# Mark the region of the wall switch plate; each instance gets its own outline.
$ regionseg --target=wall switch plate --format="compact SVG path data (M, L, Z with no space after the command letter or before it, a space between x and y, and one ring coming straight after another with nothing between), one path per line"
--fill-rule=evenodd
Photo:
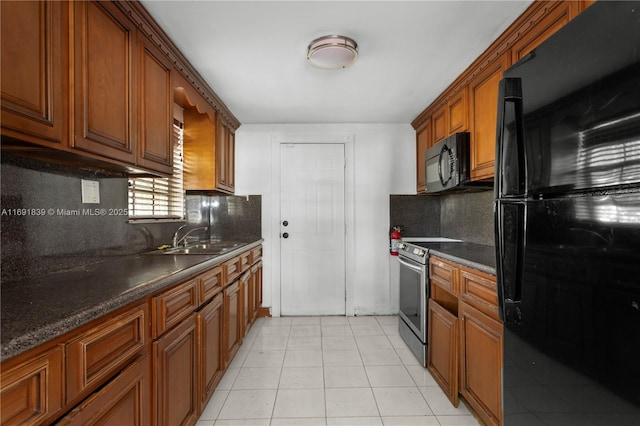
M99 181L88 180L82 179L82 202L87 204L91 203L93 204L100 203L99 186Z

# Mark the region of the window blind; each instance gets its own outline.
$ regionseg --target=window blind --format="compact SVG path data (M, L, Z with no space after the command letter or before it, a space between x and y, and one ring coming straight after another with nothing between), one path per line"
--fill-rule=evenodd
M184 125L179 119L174 119L173 130L173 175L169 178L133 178L129 180L128 196L129 216L130 220L157 219L179 220L184 218L183 162L183 131Z

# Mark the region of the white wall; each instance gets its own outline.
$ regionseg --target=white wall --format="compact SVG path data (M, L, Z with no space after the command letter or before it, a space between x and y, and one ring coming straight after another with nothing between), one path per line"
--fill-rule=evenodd
M291 135L302 136L308 141L317 137L319 141L338 135L352 137L354 153L351 166L353 173L353 204L355 228L352 232L356 248L352 264L347 263L347 268L352 268L347 274L353 281L346 286L352 289L352 294L347 296L347 315L388 314L397 312L397 288L390 287L388 242L389 220L389 194L415 194L415 132L409 124L297 124L263 125L241 125L236 134L236 195L262 195L262 231L264 239L264 306L274 306L274 284L279 287L277 273L280 260L276 242L270 236L279 219L272 214L277 197L272 194L272 141L286 139Z

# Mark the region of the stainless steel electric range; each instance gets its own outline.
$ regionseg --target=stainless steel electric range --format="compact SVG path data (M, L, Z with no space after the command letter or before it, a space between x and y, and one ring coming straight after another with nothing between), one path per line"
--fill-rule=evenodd
M399 245L399 253L398 260L400 264L399 293L399 315L401 319L399 323L399 333L422 365L426 367L427 355L427 305L429 297L428 272L428 263L429 247L437 243L461 242L459 240L437 237L426 237L424 238L404 238Z

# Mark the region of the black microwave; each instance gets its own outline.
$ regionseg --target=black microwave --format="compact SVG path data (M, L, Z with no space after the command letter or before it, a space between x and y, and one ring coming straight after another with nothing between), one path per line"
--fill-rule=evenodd
M426 193L455 192L468 192L482 190L487 190L493 188L493 182L472 182L470 172L470 138L468 132L460 132L454 134L443 140L435 144L425 152L425 173Z

